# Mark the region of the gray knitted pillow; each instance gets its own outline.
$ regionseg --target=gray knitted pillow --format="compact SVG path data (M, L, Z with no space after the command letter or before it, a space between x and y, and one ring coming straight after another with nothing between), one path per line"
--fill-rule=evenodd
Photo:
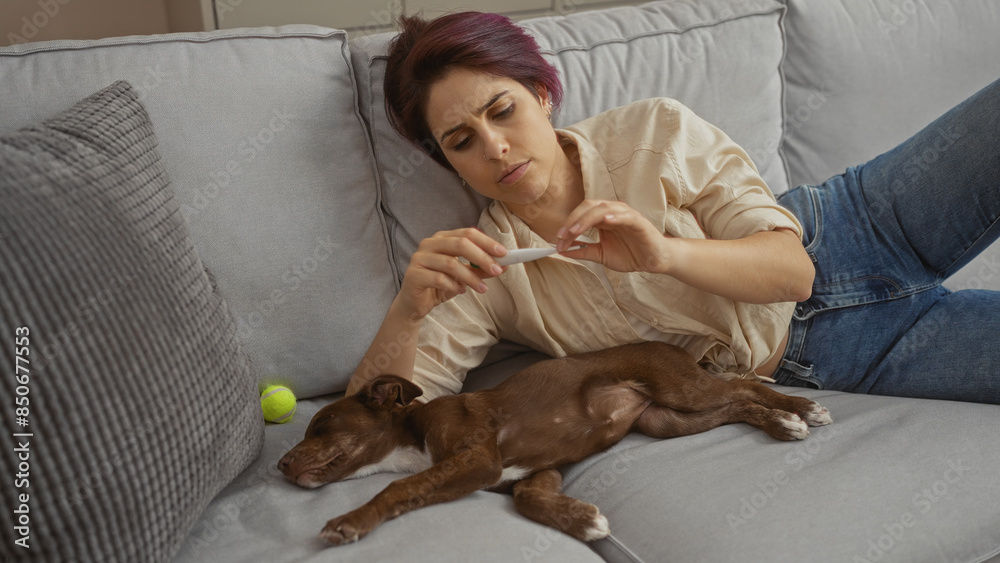
M129 83L119 82L43 123L0 138L0 343L3 433L0 437L4 509L0 514L3 560L62 561L164 561L170 559L210 500L259 454L264 429L253 375L227 306L215 289L195 250L162 166L150 120Z

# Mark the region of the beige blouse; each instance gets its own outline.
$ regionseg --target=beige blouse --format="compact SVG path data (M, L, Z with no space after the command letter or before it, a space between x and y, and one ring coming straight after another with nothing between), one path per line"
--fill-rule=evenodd
M555 357L654 339L681 345L711 372L721 377L755 377L754 370L773 356L788 327L795 303L753 304L738 302L693 288L665 275L615 272L593 263L554 256L508 268L501 276L487 280L486 294L469 291L435 308L421 326L413 381L424 389L422 400L460 391L467 372L480 364L490 347L502 339L518 342ZM586 198L623 201L671 237L734 239L777 228L789 228L802 235L798 219L778 204L745 151L725 134L673 99L659 98L640 101L598 115L558 132L561 142L576 144L580 155ZM479 228L508 248L552 247L498 201L482 213ZM596 239L596 229L584 234Z

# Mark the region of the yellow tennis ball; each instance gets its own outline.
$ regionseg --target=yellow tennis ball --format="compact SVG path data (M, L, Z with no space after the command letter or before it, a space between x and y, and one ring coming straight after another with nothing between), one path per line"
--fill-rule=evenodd
M277 385L272 385L265 388L261 395L261 405L265 420L270 422L279 423L285 423L292 420L296 407L296 399L292 391L286 387Z

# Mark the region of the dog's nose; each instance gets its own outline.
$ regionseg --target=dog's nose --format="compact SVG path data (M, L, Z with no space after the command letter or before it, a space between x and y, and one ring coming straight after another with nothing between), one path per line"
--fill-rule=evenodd
M287 475L288 471L290 467L293 462L293 458L290 451L279 460L278 465L278 469L283 473Z

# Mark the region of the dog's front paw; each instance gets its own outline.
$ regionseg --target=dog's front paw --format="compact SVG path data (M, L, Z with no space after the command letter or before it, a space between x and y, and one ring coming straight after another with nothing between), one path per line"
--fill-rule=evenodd
M812 403L810 408L801 413L802 417L809 426L822 426L830 424L833 422L832 416L827 408L823 407L817 403Z
M355 511L330 520L328 522L321 532L320 537L331 545L337 546L355 542L365 535L370 531L370 527L363 524Z
M591 522L591 525L585 528L582 535L581 540L587 542L605 538L610 534L609 524L607 518L602 514L598 513L597 517Z
M808 425L796 414L778 410L772 410L770 419L765 424L763 428L770 436L776 439L787 441L804 439L809 436Z
M582 541L587 542L593 541L607 537L610 533L608 521L595 505L568 497L563 497L567 506L560 507L561 513L557 518L557 526L566 533Z

